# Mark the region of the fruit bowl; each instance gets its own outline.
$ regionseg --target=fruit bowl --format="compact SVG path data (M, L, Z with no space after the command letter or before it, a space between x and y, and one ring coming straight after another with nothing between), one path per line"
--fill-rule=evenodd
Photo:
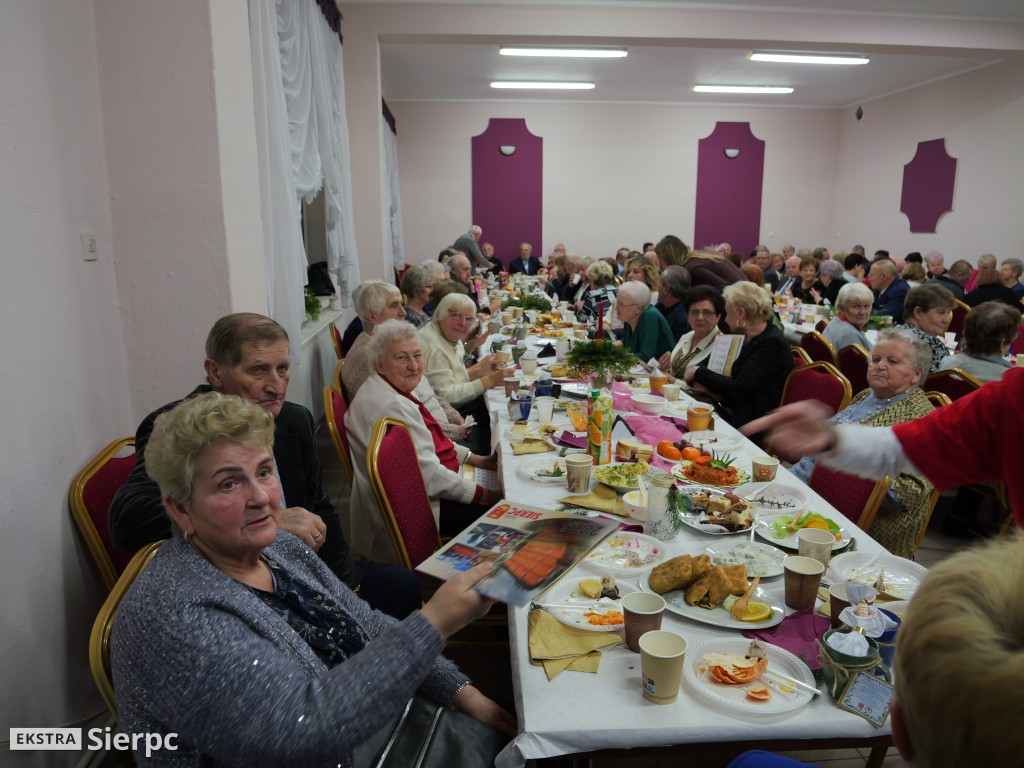
M660 413L666 401L663 397L655 395L643 394L632 394L632 400L635 408L638 412L650 414L656 414Z

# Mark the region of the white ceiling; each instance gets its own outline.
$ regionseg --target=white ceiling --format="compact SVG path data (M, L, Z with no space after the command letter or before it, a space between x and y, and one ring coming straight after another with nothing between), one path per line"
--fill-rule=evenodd
M965 20L961 23L947 22L942 41L919 41L912 52L889 45L875 45L871 34L860 33L864 44L838 48L807 45L781 48L776 40L762 45L751 39L732 43L726 38L702 45L689 41L667 39L601 39L602 44L629 47L627 59L563 59L499 57L498 44L569 45L593 41L543 35L515 38L498 34L451 36L442 43L411 40L381 42L381 69L384 98L390 101L515 101L608 102L643 104L735 104L815 108L844 108L992 64L1024 52L1024 1L1010 0L791 0L783 5L745 0L719 0L715 3L653 2L642 0L610 0L604 3L582 0L518 0L524 14L536 14L542 31L545 6L656 9L711 9L731 14L751 10L791 13L795 25L806 12L853 14L883 29L900 17ZM834 53L868 54L872 62L862 67L832 67L752 62L745 57L752 50L811 50L816 47ZM563 80L596 82L594 90L569 92L499 91L488 87L491 80ZM693 93L691 87L698 82L732 85L788 85L796 90L787 96L745 96ZM498 0L448 0L456 4L499 5ZM1000 36L999 46L988 45L987 36ZM962 42L954 39L959 28L967 30ZM1021 35L1005 34L1019 27Z

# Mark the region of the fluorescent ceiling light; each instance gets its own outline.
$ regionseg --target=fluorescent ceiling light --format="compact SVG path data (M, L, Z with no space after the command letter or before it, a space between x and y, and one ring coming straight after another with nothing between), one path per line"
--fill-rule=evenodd
M832 65L863 65L869 63L870 58L862 56L843 56L827 55L780 53L754 52L748 56L749 60L782 63L798 63Z
M627 56L627 49L573 48L536 48L500 47L499 55L512 56L555 57L578 58L618 58Z
M754 94L787 94L792 93L794 89L790 87L764 86L730 86L708 85L694 85L692 91L706 93Z
M503 89L526 89L549 90L586 90L595 88L595 84L590 82L539 82L517 81L493 81L489 84L492 88Z

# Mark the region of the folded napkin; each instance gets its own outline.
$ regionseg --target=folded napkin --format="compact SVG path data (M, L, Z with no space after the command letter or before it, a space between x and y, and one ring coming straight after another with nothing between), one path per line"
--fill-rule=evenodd
M596 673L600 663L600 652L622 642L621 636L610 632L594 632L562 624L543 609L536 609L529 612L528 631L531 662L536 665L544 666L549 681L565 669Z
M664 421L661 417L646 415L631 415L622 417L639 442L656 446L660 441L667 440L674 442L681 440L682 435L677 427Z
M816 672L822 666L818 658L818 650L817 641L823 638L824 634L830 627L830 619L814 614L812 607L795 612L787 617L777 626L766 629L742 632L744 636L751 639L757 639L773 644L787 650L803 660L812 671Z
M545 344L540 349L537 356L538 358L555 357L557 352L550 342Z
M576 448L587 448L587 439L585 435L577 437L573 435L568 431L563 431L554 439L561 445Z
M585 495L569 496L556 501L573 506L583 507L597 511L624 516L628 516L614 489L608 486L599 483L591 492Z
M688 427L688 423L686 419L672 416L661 416L660 418L664 421L675 426L684 433L689 431Z
M556 450L548 441L536 438L525 438L524 440L511 443L514 455L534 454Z

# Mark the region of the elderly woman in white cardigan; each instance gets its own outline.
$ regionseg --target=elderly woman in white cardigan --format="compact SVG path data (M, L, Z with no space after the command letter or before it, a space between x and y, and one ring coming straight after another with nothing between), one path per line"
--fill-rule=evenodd
M374 370L359 389L345 417L345 424L353 457L354 474L351 509L352 545L373 562L396 562L396 556L369 483L366 459L370 439L377 419L387 416L402 420L407 426L416 449L419 466L439 530L445 534L458 533L501 498L501 492L483 488L462 477L462 464L496 469L496 458L479 456L450 440L422 402L413 393L423 376L423 356L416 328L402 321L390 320L377 326L366 351Z

